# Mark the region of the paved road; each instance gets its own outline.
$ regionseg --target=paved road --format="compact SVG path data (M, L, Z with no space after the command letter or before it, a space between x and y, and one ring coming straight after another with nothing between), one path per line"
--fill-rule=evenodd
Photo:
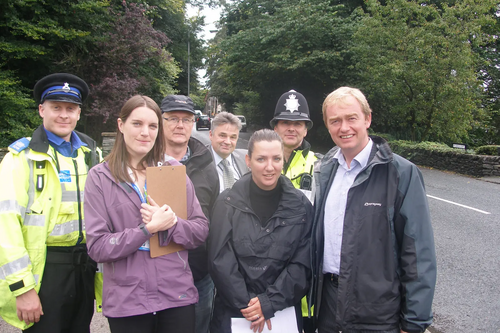
M434 304L435 319L434 332L489 332L487 333L500 332L500 262L499 258L500 252L500 184L491 183L476 179L434 170L422 168L425 181L434 229L438 267L438 278Z
M426 168L421 168L425 181L434 229L438 266L438 278L434 304L435 322L429 330L434 333L448 333L475 332L500 333L500 257L500 184L491 183L468 177ZM101 315L96 314L92 323L91 333L109 333L107 322ZM241 133L237 148L247 148L250 133ZM192 135L208 143L208 130L193 131ZM0 320L0 333L19 332Z
M426 186L435 236L438 270L438 277L434 305L435 321L429 331L442 333L471 332L500 332L500 259L500 187L500 183L491 183L473 178L427 168L421 168ZM208 134L201 132L192 134L202 141L208 142ZM247 145L250 134L242 132L241 136Z

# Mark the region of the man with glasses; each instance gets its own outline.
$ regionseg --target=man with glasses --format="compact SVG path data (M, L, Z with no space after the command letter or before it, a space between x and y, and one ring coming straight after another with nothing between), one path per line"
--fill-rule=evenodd
M161 103L161 109L163 113L165 142L165 153L185 165L187 174L194 184L196 194L205 215L209 217L214 203L219 193L219 177L210 150L200 141L191 137L195 117L194 104L190 97L182 95L167 95ZM199 301L196 305L196 333L207 333L209 325L211 311L212 307L214 286L212 280L208 274L206 245L202 245L196 249L189 251L189 263L193 274L194 282L199 294Z

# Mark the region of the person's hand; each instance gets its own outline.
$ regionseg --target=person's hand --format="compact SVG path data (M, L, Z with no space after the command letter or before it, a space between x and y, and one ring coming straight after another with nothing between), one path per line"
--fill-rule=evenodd
M240 310L242 314L247 320L252 322L250 328L253 332L257 332L262 333L264 326L267 322L268 329L271 330L272 328L271 321L270 319L266 320L264 317L258 297L253 297L250 301L247 308Z
M38 295L35 289L32 289L27 292L16 297L16 301L17 315L19 320L23 321L27 324L39 322L40 317L43 313L42 306Z
M148 197L148 201L153 205L150 205L146 203L142 203L141 205L141 209L140 211L143 222L143 223L147 224L151 221L152 217L152 216L159 208L158 204L149 196Z
M147 230L152 234L172 228L177 222L177 218L175 214L170 207L166 204L160 207L158 205L152 198L148 196L151 204L152 209L149 211L154 211L151 216L150 220L146 225ZM145 210L150 210L147 206Z

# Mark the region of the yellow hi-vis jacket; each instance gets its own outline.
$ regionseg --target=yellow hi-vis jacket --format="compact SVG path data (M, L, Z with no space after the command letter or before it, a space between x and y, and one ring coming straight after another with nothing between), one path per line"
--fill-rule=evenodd
M34 288L38 294L43 278L47 246L73 246L79 243L85 243L85 226L83 216L83 196L85 182L89 168L100 161L94 140L84 134L76 132L80 139L89 146L78 148L77 158L68 158L56 152L49 144L44 128L40 126L33 134L32 139L24 138L17 141L9 147L9 152L4 158L0 166L0 314L6 322L23 330L31 326L18 319L16 308L16 297Z
M282 172L286 177L290 179L295 188L300 189L301 177L305 174L313 175L313 168L314 164L318 158L310 149L310 144L305 140L303 140L302 144L292 152L289 160L283 168ZM301 309L303 318L309 316L307 301L306 297L303 297L301 301ZM313 203L314 201L314 193L311 191L303 191ZM314 190L315 186L311 183L311 189Z
M300 189L300 185L301 179L304 174L308 174L313 176L313 168L314 164L318 158L317 158L316 154L310 151L310 145L307 141L303 140L302 144L292 152L289 161L287 161L283 168L282 173L284 175L291 180L295 188Z

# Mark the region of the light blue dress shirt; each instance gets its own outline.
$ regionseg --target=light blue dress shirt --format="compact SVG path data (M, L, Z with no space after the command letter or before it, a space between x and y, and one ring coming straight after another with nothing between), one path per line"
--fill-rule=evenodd
M326 199L324 217L324 243L323 266L323 273L328 273L339 274L340 270L341 249L345 214L348 192L354 182L355 178L367 165L373 144L370 138L368 143L365 147L351 162L349 168L341 150L338 151L333 158L338 160L339 166L332 184Z
M49 131L44 128L45 131L50 144L57 152L66 157L70 157L75 158L77 155L77 150L82 146L87 146L78 136L74 131L71 133L70 142L65 141L64 139Z

